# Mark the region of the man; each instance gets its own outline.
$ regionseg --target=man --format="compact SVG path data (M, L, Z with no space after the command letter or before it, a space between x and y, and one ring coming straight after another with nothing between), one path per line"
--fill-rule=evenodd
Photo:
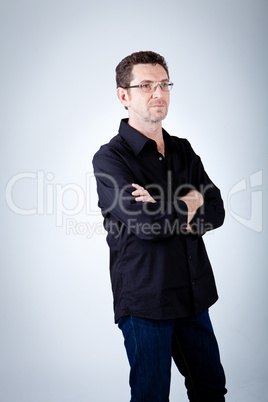
M122 120L118 134L95 154L93 161L100 207L104 218L104 224L108 233L107 240L110 250L110 271L114 301L115 321L123 333L130 369L131 402L167 402L169 398L171 367L171 357L183 376L190 401L207 402L225 401L225 376L220 360L219 351L207 309L218 299L214 278L202 238L206 231L220 227L224 220L224 210L220 192L207 175L199 157L195 154L187 140L171 136L162 128L162 121L167 115L172 84L169 80L169 72L164 58L152 51L135 53L123 59L116 68L117 94L124 107L128 110L129 118Z

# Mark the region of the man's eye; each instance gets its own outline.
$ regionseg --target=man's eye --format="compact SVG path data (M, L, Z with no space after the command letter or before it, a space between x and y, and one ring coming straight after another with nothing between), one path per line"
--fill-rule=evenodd
M166 88L168 86L168 82L163 82L162 85L163 88Z
M144 83L146 84L142 84L142 87L146 89L150 88L150 84L148 83Z

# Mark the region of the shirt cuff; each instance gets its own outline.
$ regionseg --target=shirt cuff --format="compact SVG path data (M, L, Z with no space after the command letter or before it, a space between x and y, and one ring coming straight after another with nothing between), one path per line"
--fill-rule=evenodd
M181 200L178 200L174 202L174 206L177 216L178 217L181 229L182 229L186 230L187 224L188 213L188 209L186 204L185 202Z

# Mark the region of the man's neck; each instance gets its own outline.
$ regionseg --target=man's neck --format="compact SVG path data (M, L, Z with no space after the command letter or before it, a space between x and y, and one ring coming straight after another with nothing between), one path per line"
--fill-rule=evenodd
M162 151L161 153L164 155L163 148L164 150L164 143L162 129L162 121L156 122L151 122L140 124L139 123L134 121L130 118L129 119L128 124L135 129L147 137L155 141L157 145L159 152Z

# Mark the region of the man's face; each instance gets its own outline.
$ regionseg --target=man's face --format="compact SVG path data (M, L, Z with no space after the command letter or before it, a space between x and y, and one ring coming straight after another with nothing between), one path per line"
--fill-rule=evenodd
M129 115L131 121L138 121L141 123L158 122L164 119L167 115L170 98L170 93L162 90L158 84L158 86L155 91L150 93L143 92L141 88L132 88L128 90L126 97L128 101L126 106L128 107ZM133 65L132 75L133 73L133 79L130 84L130 86L140 84L147 81L155 82L168 81L168 77L164 68L160 65L143 64Z

